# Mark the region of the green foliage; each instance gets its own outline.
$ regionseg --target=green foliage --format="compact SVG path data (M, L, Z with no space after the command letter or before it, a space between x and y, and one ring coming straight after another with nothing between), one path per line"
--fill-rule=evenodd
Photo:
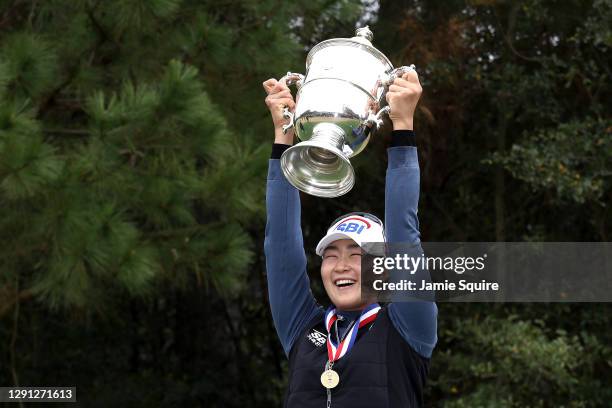
M41 123L25 104L20 110L14 108L22 93L15 87L10 98L3 99L0 114L0 183L7 206L6 231L17 231L2 249L5 257L27 244L27 250L17 252L33 273L20 275L23 282L51 307L101 308L117 286L135 294L147 294L155 279L173 278L182 268L180 286L189 281L185 274L200 283L209 282L223 294L234 291L251 257L249 239L238 223L219 229L208 228L221 220L230 222L261 214L262 206L256 198L262 188L236 189L236 195L227 195L224 203L215 198L228 189L219 183L223 175L234 176L232 181L247 182L254 174L247 161L255 151L243 148L228 129L224 118L208 97L194 67L172 60L156 83L125 81L118 93L93 92L84 102L84 139L58 142L44 142ZM26 228L16 213L25 209L36 228ZM201 244L214 241L221 247ZM26 85L22 88L32 94L32 87Z
M421 157L422 189L419 215L423 241L537 240L542 241L609 241L611 148L609 106L611 94L609 26L610 1L541 1L509 2L493 0L465 2L382 2L375 32L384 52L397 64L416 63L424 90L416 122ZM607 305L447 305L440 305L439 343L433 358L428 401L434 406L504 407L533 406L608 406L609 388L601 378L610 372L608 324L611 315ZM377 190L367 193L379 197Z
M289 71L304 72L305 52L322 39L351 36L356 20L367 20L359 0L290 2L264 0L220 1L182 0L56 0L40 1L0 0L0 320L0 384L14 384L16 372L21 384L75 384L86 406L280 406L286 381L287 366L268 311L263 254L263 192L272 130L260 83ZM422 171L420 221L423 241L545 240L574 241L609 240L610 162L610 1L435 1L381 1L372 25L375 45L398 66L415 62L425 91L416 120ZM610 397L610 309L605 305L448 305L440 305L440 342L433 355L427 405L459 407L607 406ZM338 200L322 200L302 195L304 240L315 294L323 301L318 260L311 251L330 220L341 212L361 210L383 213L385 141L381 136L353 162L359 174L355 190Z
M223 11L213 2L165 0L134 0L8 3L3 7L0 55L0 201L4 209L0 226L2 293L12 293L16 283L50 308L104 311L113 306L112 297L124 291L133 295L152 295L156 287L164 284L181 291L193 284L232 297L243 288L245 272L253 257L253 238L246 229L261 224L263 186L259 181L265 175L267 150L261 143L270 123L261 116L261 105L251 103L263 91L251 84L287 70L300 56L300 35L287 35L287 23L301 14L299 5L258 2L229 2ZM326 22L345 21L356 16L355 2L344 2L340 8L320 1L312 3L307 12L319 14Z
M502 320L491 318L482 320L464 320L456 330L444 332L449 336L449 340L459 342L459 348L467 347L467 354L475 357L466 365L461 354L456 355L457 350L442 357L452 369L442 377L453 383L450 388L460 392L467 389L468 395L446 405L451 406L543 406L553 398L561 398L561 403L570 395L576 380L573 376L573 370L579 365L579 357L583 352L577 340L561 335L549 340L540 328L531 323L510 318ZM462 377L463 381L454 383L453 376ZM518 386L522 389L521 395L513 392ZM476 388L475 395L468 394L471 388ZM550 390L550 395L543 394L543 390ZM538 395L539 401L533 399L531 395ZM520 400L524 396L528 396L526 400Z
M434 379L431 385L447 395L443 407L517 407L521 406L540 407L552 406L585 407L605 401L610 391L593 374L593 367L605 360L611 351L608 345L589 335L571 335L563 329L551 330L546 310L537 320L522 320L516 315L479 317L479 315L459 321L449 322L440 333L443 337L443 343L453 346L439 354L433 368Z
M52 87L57 79L58 71L58 64L57 57L50 45L39 36L31 33L20 32L4 37L2 46L0 50L0 59L3 63L5 72L3 81L6 81L11 89L11 95L4 93L5 97L12 97L16 99L27 98L38 98Z
M34 197L58 178L61 172L63 165L52 146L44 142L41 136L39 123L33 118L33 113L24 106L18 109L12 102L0 102L0 188L5 194L5 199L13 201Z
M524 181L533 187L534 191L554 189L557 197L574 201L581 204L587 201L594 201L604 206L607 201L602 199L610 194L610 178L612 174L612 122L606 121L586 120L588 121L562 124L557 128L550 131L544 131L528 137L520 144L513 145L509 152L504 154L496 153L486 162L499 164L511 172L513 176Z

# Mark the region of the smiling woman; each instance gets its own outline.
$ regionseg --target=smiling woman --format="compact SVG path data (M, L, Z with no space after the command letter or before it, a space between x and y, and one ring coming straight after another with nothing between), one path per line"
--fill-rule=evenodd
M361 269L362 249L356 242L347 235L347 238L333 241L323 252L321 268L321 275L324 287L331 301L338 309L347 311L360 310L376 300L372 298L368 298L362 299L361 292ZM333 227L329 230L334 231ZM378 239L382 239L382 235Z
M322 257L321 276L325 290L332 304L326 310L316 302L310 289L300 221L300 200L298 191L290 184L281 171L279 158L292 144L292 135L284 135L281 129L284 120L282 114L284 107L293 107L293 100L284 83L271 79L263 83L269 95L266 100L277 129L269 167L266 201L268 214L265 244L269 296L275 327L289 360L289 385L284 407L345 407L362 408L375 406L402 407L418 407L423 405L423 391L432 351L437 340L436 330L437 308L433 302L392 303L381 307L373 295L362 293L362 254L381 256L375 250L381 247L370 243L404 242L419 244L418 220L416 214L419 192L419 168L414 133L411 129L412 117L421 91L416 72L409 72L389 87L388 101L395 118L388 164L385 200L386 232L381 220L369 213L348 213L334 220L316 247L316 254ZM318 340L326 332L325 342Z

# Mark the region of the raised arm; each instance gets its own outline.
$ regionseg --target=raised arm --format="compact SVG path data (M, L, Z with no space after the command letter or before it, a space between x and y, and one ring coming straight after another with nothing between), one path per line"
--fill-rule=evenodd
M413 114L421 93L421 89L416 72L410 72L394 82L387 97L391 109L394 128L391 146L388 150L388 163L385 193L385 227L387 240L391 243L415 244L420 251L420 238L418 216L417 217L420 185L420 173L415 136L413 130ZM389 315L395 327L406 341L422 356L429 358L437 341L437 307L434 302L422 301L393 302L389 307ZM423 276L424 271L420 271L416 274Z
M306 324L322 311L317 305L310 289L310 284L306 269L306 257L304 252L301 225L301 210L299 193L285 178L280 167L280 155L292 144L293 134L284 135L280 127L284 122L282 115L283 106L294 107L293 100L285 84L272 79L263 83L268 95L266 103L271 111L275 128L275 140L269 165L267 181L266 198L267 219L264 246L266 261L269 301L275 326L284 351L288 355L296 338L304 329Z

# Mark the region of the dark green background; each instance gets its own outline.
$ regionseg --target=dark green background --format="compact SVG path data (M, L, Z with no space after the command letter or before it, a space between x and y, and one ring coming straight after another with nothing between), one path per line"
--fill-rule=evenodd
M306 52L322 39L353 36L355 25L369 23L375 35L374 44L397 65L416 64L424 90L415 120L423 181L419 212L423 241L609 241L611 213L612 125L610 114L611 1L503 1L497 0L383 1L365 9L360 1L190 0L1 0L0 9L0 384L76 386L79 405L90 407L262 407L279 406L286 383L286 362L273 327L267 301L263 252L265 176L273 131L260 83L289 71L303 72ZM610 311L608 304L439 304L439 344L434 353L427 393L427 406L462 407L606 407L612 397ZM353 161L359 180L351 193L336 200L302 196L304 235L314 293L325 303L314 246L330 220L344 212L362 210L382 215L387 138L379 138Z

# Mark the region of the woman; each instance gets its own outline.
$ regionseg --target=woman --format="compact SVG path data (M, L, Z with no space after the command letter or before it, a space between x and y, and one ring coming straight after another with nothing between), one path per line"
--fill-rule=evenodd
M435 303L426 301L391 303L382 307L369 298L362 299L360 290L362 242L396 242L420 244L417 211L420 178L413 123L414 112L422 91L417 73L410 71L394 81L386 95L391 111L393 129L385 187L385 227L377 217L366 213L347 214L335 220L317 246L316 253L322 257L321 274L324 287L332 303L327 310L318 305L310 290L300 222L300 200L298 191L285 179L280 167L280 156L293 143L293 133L283 134L282 127L285 123L282 113L284 106L294 109L295 103L285 82L269 79L262 84L267 93L266 103L271 113L275 131L275 137L267 180L267 219L265 245L269 298L275 326L285 352L289 359L289 386L285 400L285 407L418 407L423 405L423 391L432 352L436 342L437 309Z

